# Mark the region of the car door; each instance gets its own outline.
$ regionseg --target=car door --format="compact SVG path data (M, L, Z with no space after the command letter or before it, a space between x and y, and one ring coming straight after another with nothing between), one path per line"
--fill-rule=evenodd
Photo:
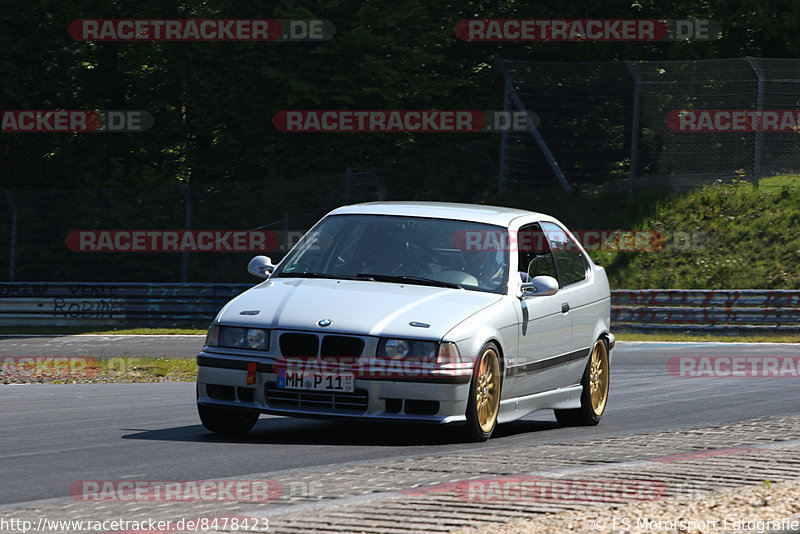
M565 301L560 291L554 295L525 297L518 300L518 332L519 336L518 357L514 366L509 367L507 375L513 376L514 382L513 388L514 396L521 396L550 390L565 384L565 379L559 370L564 356L570 352L572 327L570 314L561 307ZM538 222L521 227L517 235L519 275L522 279L543 275L551 276L557 279L555 260L546 237Z
M572 334L570 344L570 357L563 365L557 379L562 385L579 384L591 348L593 344L594 327L598 312L596 303L591 302L592 293L589 289L592 282L590 265L583 251L564 228L554 222L542 222L541 224L551 249L559 276L560 289L558 294L568 309L568 314L571 318Z

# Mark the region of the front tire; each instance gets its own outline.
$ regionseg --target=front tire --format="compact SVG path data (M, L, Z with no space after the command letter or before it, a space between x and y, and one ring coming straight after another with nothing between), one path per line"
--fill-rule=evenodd
M596 341L592 349L591 356L584 372L582 382L581 407L577 409L561 410L554 410L557 421L563 426L592 426L598 424L604 412L607 403L610 379L610 366L608 348L605 340L601 338Z
M208 430L215 433L231 436L240 436L248 433L256 423L259 417L259 413L215 406L210 406L198 404L197 407L200 419L204 427Z
M467 418L466 437L471 441L487 441L496 427L499 409L502 380L499 359L499 351L495 343L488 343L482 348L480 358L476 363L470 390L466 416Z

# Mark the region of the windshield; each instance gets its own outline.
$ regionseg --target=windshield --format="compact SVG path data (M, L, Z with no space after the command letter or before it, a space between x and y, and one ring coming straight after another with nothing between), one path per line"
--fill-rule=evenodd
M279 277L311 277L345 279L358 279L440 286L501 293L505 292L508 267L508 251L499 246L491 250L467 250L462 244L465 232L500 235L508 231L502 227L466 221L402 216L374 215L335 215L324 218L297 246L282 263L275 275Z

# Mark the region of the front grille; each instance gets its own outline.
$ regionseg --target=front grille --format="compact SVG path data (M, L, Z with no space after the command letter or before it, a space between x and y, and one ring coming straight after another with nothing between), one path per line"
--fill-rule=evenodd
M328 410L345 411L356 413L363 413L367 410L368 400L367 391L359 389L352 393L311 391L286 389L278 389L274 383L265 385L265 394L267 403L279 407L308 408L320 408Z
M353 358L354 360L361 356L364 346L364 342L361 338L335 335L327 335L322 339L321 357L348 358Z
M358 337L338 335L327 335L322 338L321 349L318 335L305 333L286 332L280 335L279 342L281 355L286 358L315 358L319 355L324 358L351 358L355 360L361 356L365 345L364 341Z
M284 333L279 337L279 342L281 353L284 357L303 358L316 358L318 353L318 337L312 334L294 333Z

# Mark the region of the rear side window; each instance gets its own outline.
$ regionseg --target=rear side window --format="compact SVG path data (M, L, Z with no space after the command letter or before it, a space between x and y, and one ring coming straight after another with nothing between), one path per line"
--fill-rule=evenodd
M541 225L547 238L549 244L555 258L560 276L561 287L586 280L588 268L588 263L584 255L577 244L567 233L564 229L554 223L546 222L542 222Z

